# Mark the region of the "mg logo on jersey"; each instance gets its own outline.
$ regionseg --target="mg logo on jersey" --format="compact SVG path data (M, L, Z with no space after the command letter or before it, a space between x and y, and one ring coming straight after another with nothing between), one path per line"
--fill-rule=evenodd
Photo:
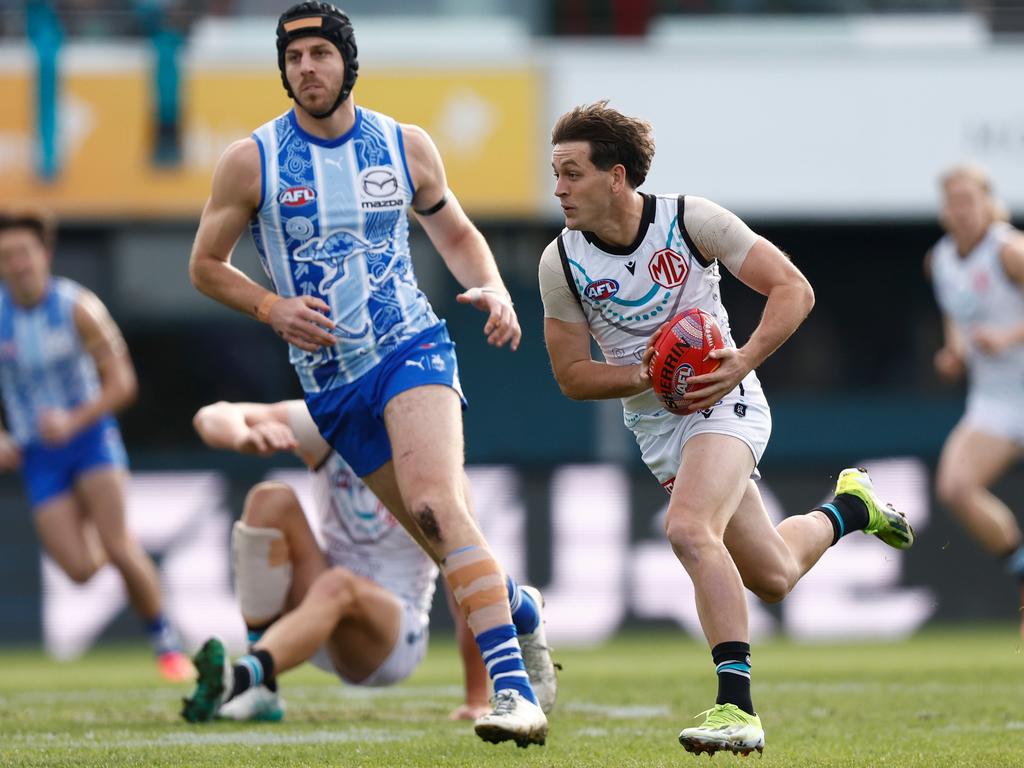
M296 186L284 190L279 194L278 199L280 204L292 207L305 205L314 202L316 198L316 191L307 186Z
M685 281L688 274L688 267L686 258L671 249L665 248L655 253L650 260L648 268L651 277L654 282L666 288L672 288L682 285Z
M592 282L587 285L584 290L584 295L589 299L595 301L599 301L610 298L618 292L620 286L618 282L612 279L604 278Z

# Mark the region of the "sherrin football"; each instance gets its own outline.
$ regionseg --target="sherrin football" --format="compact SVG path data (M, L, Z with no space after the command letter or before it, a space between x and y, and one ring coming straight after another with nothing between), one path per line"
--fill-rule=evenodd
M653 389L667 411L684 416L688 406L682 397L688 390L687 381L688 377L712 372L718 368L720 361L713 358L705 359L711 350L724 348L721 332L713 317L702 310L693 308L679 314L665 325L654 342L654 354L650 363L649 372ZM700 385L695 385L688 391L696 391Z

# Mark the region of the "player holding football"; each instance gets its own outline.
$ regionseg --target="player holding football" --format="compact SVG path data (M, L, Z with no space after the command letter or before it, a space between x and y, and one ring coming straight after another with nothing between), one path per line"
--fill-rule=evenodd
M845 469L839 476L834 501L773 527L752 477L770 436L770 413L754 369L791 335L813 306L813 289L781 250L752 232L737 216L704 198L678 195L655 196L639 192L653 158L654 142L649 123L618 113L603 101L571 110L557 121L552 135L555 190L567 227L543 252L538 270L545 313L545 335L554 375L565 395L576 400L622 398L626 426L634 432L646 465L671 495L666 522L666 536L694 584L698 614L717 668L719 695L700 726L683 729L678 739L689 752L728 750L744 754L764 748L764 731L750 699L750 650L744 585L765 601L779 602L830 546L852 530L862 530L901 550L913 544L913 533L904 516L881 503L863 469ZM665 321L687 308L700 308L716 318L727 346L711 353L721 363L716 371L689 379L703 388L685 393L689 416L666 412L652 389L648 373L654 336ZM761 321L742 348L734 345L719 290L719 263L767 299ZM599 344L607 363L591 359L591 336Z
M220 639L210 638L200 654L217 674L201 676L181 715L191 722L204 722L216 717L238 720L280 720L284 712L277 685L278 675L308 660L352 685L387 686L405 679L423 659L428 643L429 614L438 568L319 433L303 401L299 400L267 404L218 402L201 408L193 424L207 446L266 457L280 451L294 451L313 472L314 498L324 549L317 544L294 490L284 483L262 482L249 491L241 519L232 530L233 571L240 608L249 631L250 653L230 665ZM452 714L456 720L488 712L486 675L476 649L460 645L467 682L465 703ZM544 638L523 636L523 644Z
M229 147L218 163L191 254L190 273L195 287L216 300L267 323L290 344L290 357L320 432L408 531L435 559L471 627L495 690L493 711L476 721L476 734L488 741L544 744L549 725L530 679L554 678L549 654L538 655L530 676L516 632L526 619L513 615L517 605L537 624L539 608L503 573L471 515L463 464L462 397L454 344L417 284L408 245L410 206L454 277L469 290L457 297L487 314L484 330L490 344L517 348L521 335L518 319L488 245L448 189L443 161L426 131L356 105L352 94L359 68L354 30L348 16L330 3L306 1L285 10L277 25L277 63L293 108ZM232 250L244 230L249 229L275 289L269 292L230 264Z
M942 224L947 234L935 244L926 259L943 319L945 342L934 358L937 371L952 381L968 373L969 383L966 412L945 442L938 466L936 491L968 531L986 550L1006 563L1007 570L1021 582L1021 602L1024 606L1024 543L1020 526L1010 508L988 489L1021 455L1024 445L1024 235L1005 221L1006 212L993 195L990 177L978 167L961 166L950 169L941 179L943 197ZM1020 629L1024 635L1024 614Z
M71 580L84 584L108 561L121 573L131 605L144 621L162 675L173 682L189 679L194 673L163 613L159 578L153 562L125 526L126 454L114 414L133 401L137 390L136 375L123 336L104 305L92 292L66 278L52 276L51 268L57 228L51 214L40 210L0 210L0 384L9 433L0 424L0 471L20 470L27 490L36 530L44 549Z

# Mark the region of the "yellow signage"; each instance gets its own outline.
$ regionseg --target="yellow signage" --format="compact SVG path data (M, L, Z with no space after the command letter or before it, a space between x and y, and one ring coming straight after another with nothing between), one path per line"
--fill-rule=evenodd
M248 136L253 129L290 107L275 70L256 72L196 72L184 83L180 165L165 169L151 163L154 135L148 72L63 74L59 115L60 173L52 182L41 181L36 172L35 86L26 74L0 73L0 165L0 199L41 203L68 217L197 217L208 195L211 176L218 157L232 141ZM469 212L486 215L529 215L537 211L538 125L541 107L536 74L526 69L467 70L426 70L383 69L361 75L355 91L356 103L424 127L432 136L444 157L450 187Z

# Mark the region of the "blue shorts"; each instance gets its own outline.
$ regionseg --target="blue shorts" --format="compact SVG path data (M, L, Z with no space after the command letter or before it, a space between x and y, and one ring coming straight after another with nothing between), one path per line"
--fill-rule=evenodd
M87 471L106 465L123 468L127 466L127 456L115 419L107 418L81 432L64 445L56 448L36 443L30 443L23 448L21 473L33 508L54 497L70 490L79 476Z
M309 411L322 435L361 478L367 476L390 460L392 452L383 417L384 408L391 399L402 392L425 385L445 385L456 391L465 409L466 401L460 386L455 348L442 321L410 339L385 357L378 365L353 382L318 393L307 393L305 398Z

